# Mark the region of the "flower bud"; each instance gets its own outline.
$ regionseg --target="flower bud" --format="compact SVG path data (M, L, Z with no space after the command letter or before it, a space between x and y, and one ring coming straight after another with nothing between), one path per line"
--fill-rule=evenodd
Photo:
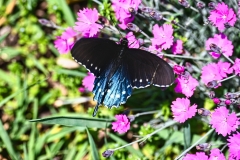
M215 104L220 104L221 100L218 98L214 98L212 99Z
M204 108L199 108L201 109L197 109L198 114L202 116L208 116L212 113L210 111Z
M215 92L214 91L210 91L209 94L209 96L212 100L215 96Z
M234 99L239 97L239 94L235 93L229 93L231 92L225 94L225 96L226 99Z
M209 46L211 51L214 52L221 54L222 53L221 48L220 48L215 44L211 43L210 46Z
M128 116L129 121L131 122L135 120L135 116L133 115L129 115L131 116Z
M205 7L205 3L204 3L200 1L196 3L197 8L200 9L204 8Z
M231 103L231 100L225 100L225 104L228 105L232 104Z
M133 7L129 7L128 10L131 14L137 14L137 12Z
M106 158L111 156L114 152L113 150L107 150L103 152L102 155L103 157L107 157Z
M186 0L178 0L179 3L186 8L189 8L190 6L189 2Z
M215 80L212 81L207 83L207 87L210 88L214 88L218 86L218 82Z
M163 17L161 13L159 11L155 10L153 11L152 11L149 13L152 18L157 20L158 21L162 19Z
M139 8L142 12L147 13L149 13L153 11L154 9L149 7L141 6L139 6Z
M214 10L216 6L216 3L214 2L210 2L209 4L208 2L208 7L210 10Z
M198 144L196 147L197 150L204 151L209 151L211 147L211 144L207 143L201 143L203 144Z
M134 32L139 32L140 30L138 26L132 23L128 23L127 26L128 29Z

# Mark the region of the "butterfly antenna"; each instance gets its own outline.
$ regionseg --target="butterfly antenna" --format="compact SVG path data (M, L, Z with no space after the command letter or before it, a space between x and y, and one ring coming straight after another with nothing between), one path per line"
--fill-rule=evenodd
M98 111L98 109L100 104L98 102L94 109L92 116L95 117Z

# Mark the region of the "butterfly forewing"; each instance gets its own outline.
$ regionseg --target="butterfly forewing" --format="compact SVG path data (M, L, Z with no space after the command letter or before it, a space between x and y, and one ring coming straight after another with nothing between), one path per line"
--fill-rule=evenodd
M81 39L77 41L71 51L72 57L79 63L83 65L92 73L97 77L100 75L101 71L105 69L110 63L113 59L117 57L120 49L122 48L113 41L107 39L93 38L81 38Z
M127 63L129 67L128 66L128 71L130 76L132 87L139 88L147 87L151 84L160 87L167 87L174 82L174 75L173 70L169 65L169 64L157 56L149 52L143 50L137 49L126 49L124 59Z

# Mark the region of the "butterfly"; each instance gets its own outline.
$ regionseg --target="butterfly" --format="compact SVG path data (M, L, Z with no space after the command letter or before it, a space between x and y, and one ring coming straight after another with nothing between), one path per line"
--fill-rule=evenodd
M111 40L102 38L82 38L76 42L71 50L71 53L74 60L85 67L88 70L95 75L94 87L93 89L94 99L97 103L92 116L96 116L99 106L102 105L109 107L107 108L118 107L120 105L125 103L127 99L131 96L133 88L143 88L152 85L160 87L167 87L171 85L174 81L174 75L172 67L166 62L157 56L149 52L140 49L132 48L128 48L128 40L125 38L122 39L119 44Z

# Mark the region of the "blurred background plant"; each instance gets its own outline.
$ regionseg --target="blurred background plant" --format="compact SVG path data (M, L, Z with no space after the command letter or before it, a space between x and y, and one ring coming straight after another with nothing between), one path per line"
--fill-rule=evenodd
M121 146L136 139L136 135L143 136L148 134L155 130L155 126L165 120L172 117L170 109L170 103L178 97L173 91L173 86L163 91L156 86L134 91L132 96L124 106L110 110L102 106L98 114L99 120L90 119L95 104L92 100L92 94L88 92L78 92L82 84L82 80L87 74L86 69L73 61L70 54L59 54L55 48L53 42L64 30L40 25L38 20L42 18L52 21L58 26L65 28L73 26L76 20L76 12L85 7L98 8L101 15L115 22L116 20L109 1L62 0L0 0L0 98L0 113L1 117L0 126L0 159L27 159L31 160L58 159L89 159L93 158L106 159L101 156L96 156L107 149ZM180 34L181 28L175 25L176 32L174 36L182 40L190 53L196 54L200 53L204 54L205 41L217 31L214 27L203 26L203 19L207 14L205 10L198 14L191 10L183 7L175 0L169 1L142 1L148 6L164 10L163 15L169 15L183 25L189 28L184 33ZM115 152L111 159L173 159L184 150L183 127L179 125L175 125L160 132L140 144L135 144ZM121 135L115 133L108 128L115 114L123 112L127 108L135 113L159 109L160 113L136 119L131 125L131 129L127 134ZM30 119L40 119L51 116L62 116L83 117L77 120L79 126L70 127L56 124L49 121L52 125L41 123L30 123ZM207 109L212 109L214 104L205 93L206 88L200 88L191 99L191 104L195 103ZM195 141L210 128L204 123L194 119L190 121L191 127L191 143L197 142ZM225 32L233 42L235 57L239 57L240 52L239 39L239 30L230 29ZM146 34L151 34L150 27L156 22L138 17L134 21ZM220 96L227 92L238 90L236 82L232 83L227 82L215 92ZM222 138L215 135L209 136L208 141L221 142ZM100 126L87 129L83 126L96 126L97 122ZM236 7L233 1L229 1L229 6ZM151 119L157 118L156 122ZM202 65L203 61L197 64ZM120 39L119 34L116 38ZM62 122L67 119L59 120Z

